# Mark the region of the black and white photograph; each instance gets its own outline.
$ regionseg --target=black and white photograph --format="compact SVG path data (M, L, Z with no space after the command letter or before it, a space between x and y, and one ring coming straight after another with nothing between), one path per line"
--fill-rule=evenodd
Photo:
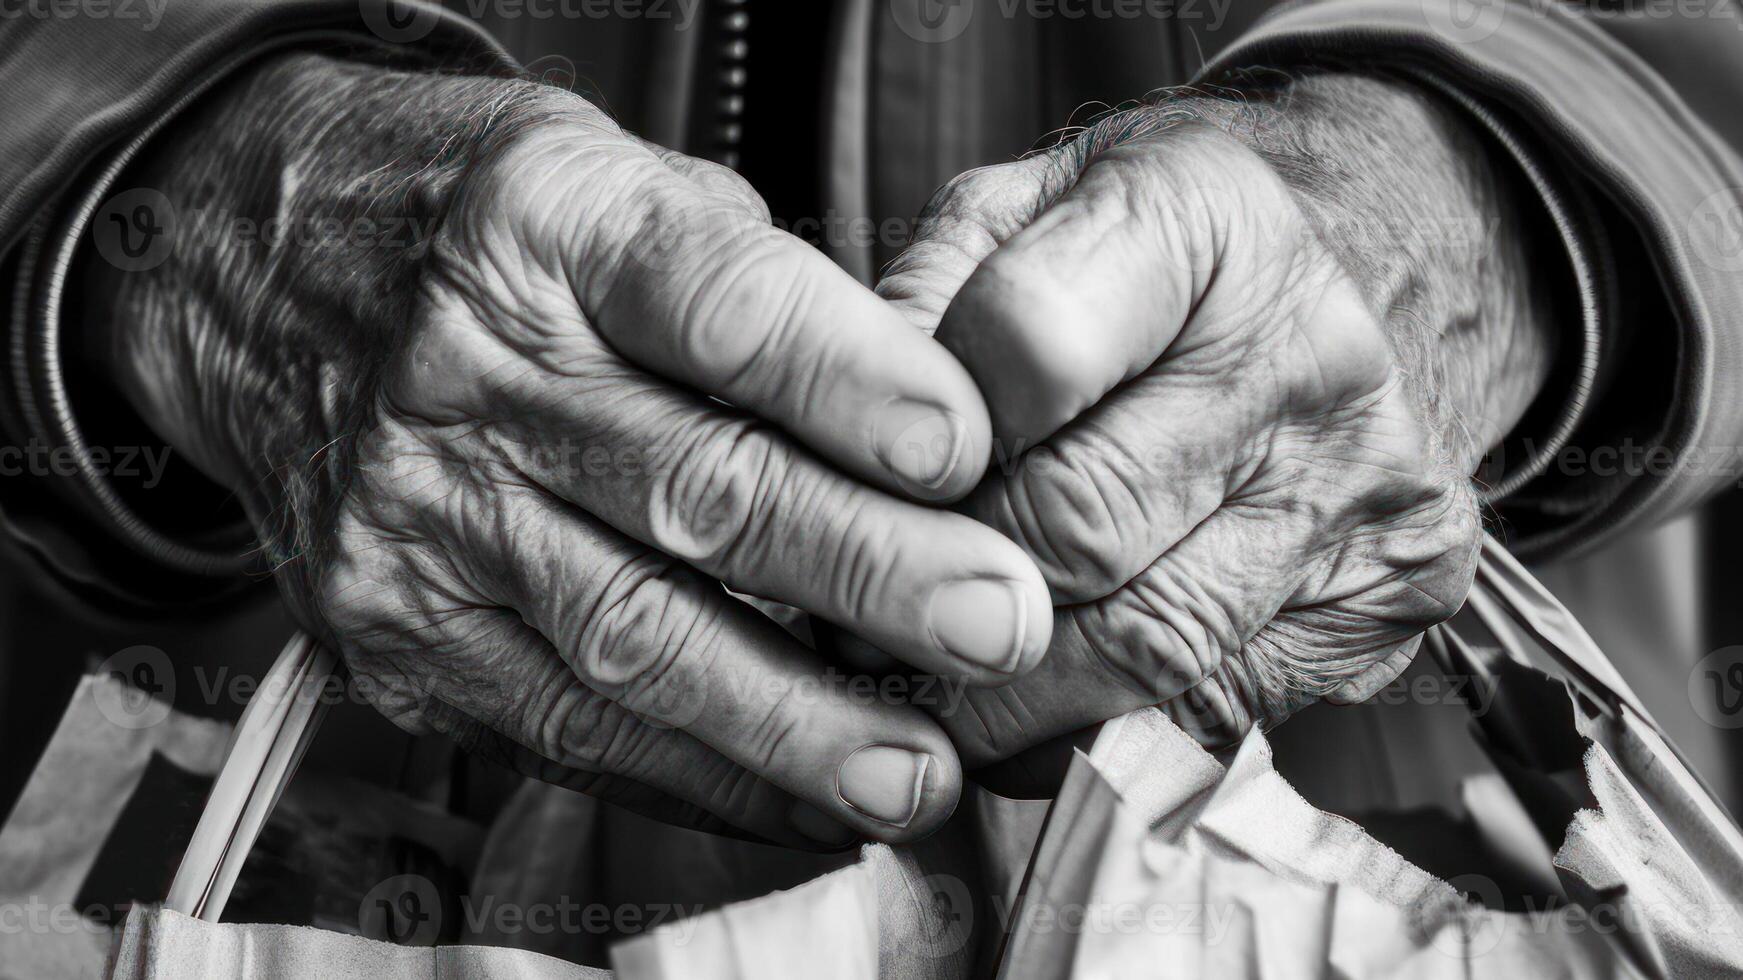
M1743 0L0 0L0 980L1671 980L1743 977L1743 227Z

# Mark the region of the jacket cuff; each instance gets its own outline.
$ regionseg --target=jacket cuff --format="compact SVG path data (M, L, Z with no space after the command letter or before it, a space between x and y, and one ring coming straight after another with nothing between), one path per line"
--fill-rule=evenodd
M231 497L184 462L174 462L101 379L81 376L79 359L64 340L63 322L81 299L65 289L96 237L93 224L114 200L124 170L166 125L223 79L266 56L291 49L314 49L400 67L510 71L513 63L470 24L438 12L428 17L415 45L389 45L366 15L354 28L285 29L230 38L223 55L164 92L147 117L117 137L116 147L92 156L75 186L38 215L8 259L15 285L8 325L5 427L12 450L54 463L10 490L5 501L5 527L15 542L40 559L65 587L108 606L133 607L205 601L243 587L268 570L250 528ZM142 437L132 449L135 473L119 469L120 442L86 438L92 424ZM139 461L153 461L148 494L140 492Z
M1583 323L1569 326L1564 349L1573 349L1575 366L1545 397L1557 407L1534 417L1554 419L1525 452L1511 452L1494 493L1513 550L1535 557L1592 549L1622 529L1657 521L1696 504L1736 476L1730 457L1743 434L1743 359L1743 257L1724 250L1718 220L1743 206L1743 170L1737 158L1645 63L1595 27L1553 5L1505 2L1482 7L1471 22L1454 21L1444 5L1375 0L1326 0L1283 8L1218 56L1200 77L1210 83L1247 67L1356 67L1404 72L1453 96L1512 153L1553 219L1575 274Z

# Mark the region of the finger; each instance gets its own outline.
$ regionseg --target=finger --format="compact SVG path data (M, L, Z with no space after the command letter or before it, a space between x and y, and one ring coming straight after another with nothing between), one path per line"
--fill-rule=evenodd
M653 725L582 684L548 641L510 613L494 612L500 623L484 655L462 659L443 683L451 692L423 706L422 719L463 747L533 777L605 799L663 821L715 833L734 829L774 843L808 849L835 849L851 843L856 833L684 732Z
M801 452L781 432L628 369L617 376L610 401L560 398L561 383L529 375L516 382L517 402L530 407L497 431L516 435L498 441L515 474L524 475L660 552L680 558L738 591L786 603L864 635L918 669L959 676L981 684L1001 684L1033 666L1046 651L1051 620L1049 591L1033 563L1005 536L968 517L901 501L848 478ZM578 453L551 453L546 447L555 443L583 447Z
M1234 202L1221 199L1225 178L1200 178L1203 169L1178 162L1192 153L1193 139L1178 129L1164 139L1137 140L1105 151L1090 162L1074 185L1038 218L989 255L963 285L941 322L937 338L964 362L987 398L995 437L1009 444L1034 445L1120 384L1144 371L1168 349L1208 284L1226 213L1236 213Z
M1111 596L1057 611L1052 649L1031 674L1001 689L967 691L957 717L940 717L970 767L1010 756L1040 742L1140 707L1163 703L1206 683L1209 688L1198 696L1216 698L1217 717L1250 723L1249 708L1299 678L1279 676L1270 657L1241 655L1253 639L1308 579L1313 534L1305 523L1267 520L1268 515L1231 511L1215 514L1164 556Z
M697 158L652 142L633 134L625 133L632 139L651 152L670 169L687 179L699 189L730 205L737 206L758 223L769 224L773 219L766 203L749 182L732 169L713 161Z
M1325 530L1310 519L1273 514L1255 506L1221 509L1117 593L1095 602L1058 609L1051 649L1034 671L1005 688L966 691L957 711L939 717L970 768L1007 757L1045 740L1145 705L1174 702L1170 712L1209 745L1239 735L1256 722L1272 722L1393 660L1399 647L1457 610L1473 569L1475 513L1456 493L1354 531L1340 528L1341 542L1329 546Z
M1268 491L1273 498L1290 496L1279 475L1321 464L1356 472L1377 466L1406 469L1423 459L1416 421L1387 390L1397 383L1384 332L1353 285L1334 268L1310 269L1298 260L1281 288L1274 272L1247 280L1251 293L1231 302L1217 292L1204 297L1192 314L1193 344L1176 344L1164 360L1098 400L1012 464L996 454L994 475L967 500L962 510L1003 530L1035 558L1051 586L1066 603L1083 602L1108 594L1174 545L1228 499ZM1013 307L993 314L978 328L993 334L1022 333L1026 313ZM1355 429L1367 433L1341 459L1327 447ZM1217 274L1240 272L1232 258ZM1253 295L1278 297L1256 303Z
M682 729L727 758L857 832L885 840L910 840L934 830L951 813L960 790L960 765L940 728L916 708L855 696L827 672L821 660L776 626L699 574L631 543L585 516L529 491L507 500L501 530L471 543L491 560L478 568L479 577L503 593L497 600L519 611L558 651L581 682L655 726Z
M984 470L990 437L984 402L965 370L945 350L907 325L902 317L812 247L705 196L663 167L647 166L620 178L636 188L573 240L558 240L573 291L592 324L618 352L649 370L688 384L777 424L849 472L921 500L955 500L972 487Z
M353 670L359 692L399 726L416 734L443 733L470 749L529 775L605 797L659 819L714 832L729 825L767 840L816 849L842 846L854 832L681 731L653 725L582 684L550 643L511 611L483 604L487 599L468 587L451 559L416 546L385 546L370 533L341 532L345 547L323 584L323 609Z
M1403 674L1411 665L1420 649L1423 636L1418 635L1405 642L1389 655L1375 663L1366 670L1344 682L1323 696L1327 702L1342 705L1359 703L1368 700Z
M929 336L934 334L949 303L983 259L1035 217L1065 187L1064 167L1059 154L1041 154L1011 163L985 167L963 173L938 190L919 217L912 243L885 268L875 292Z
M1138 574L1216 510L1258 462L1260 437L1277 415L1278 396L1263 373L1237 371L1213 381L1197 373L1158 371L1141 376L1102 400L1039 445L1009 463L995 453L994 472L957 509L1011 538L1034 560L1060 604L1084 603L1108 595Z

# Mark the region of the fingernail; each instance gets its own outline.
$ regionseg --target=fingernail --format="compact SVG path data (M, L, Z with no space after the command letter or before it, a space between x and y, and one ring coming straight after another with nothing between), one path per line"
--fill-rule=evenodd
M788 824L800 834L808 839L829 847L844 847L859 836L851 829L841 824L807 802L799 801L791 809L788 815Z
M932 757L885 745L872 745L857 750L842 764L838 772L838 792L842 800L855 809L877 820L899 827L907 826L918 810L926 773Z
M884 404L874 420L872 434L877 455L910 491L935 491L946 483L959 464L966 439L966 425L955 414L937 405L903 398L895 398Z
M931 599L928 611L928 626L935 642L946 651L962 659L1007 673L1015 671L1022 654L1027 624L1026 601L1017 583L1001 580L973 579L947 583L938 587Z

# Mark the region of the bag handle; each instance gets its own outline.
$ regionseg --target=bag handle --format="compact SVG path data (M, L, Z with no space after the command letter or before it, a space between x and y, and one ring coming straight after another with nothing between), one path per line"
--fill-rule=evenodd
M293 775L328 706L321 693L338 668L337 657L317 645L307 633L298 630L283 649L239 719L226 756L164 903L168 909L210 922L218 921L248 854L272 810Z
M1518 632L1523 631L1565 674L1564 680L1609 715L1622 720L1625 715L1649 729L1668 750L1686 774L1727 819L1732 819L1722 800L1654 718L1578 620L1553 594L1533 577L1495 537L1485 534L1474 582L1467 601L1470 608L1507 655L1527 665L1531 660L1519 642ZM1448 624L1431 629L1431 639L1475 669L1481 669L1474 655Z

